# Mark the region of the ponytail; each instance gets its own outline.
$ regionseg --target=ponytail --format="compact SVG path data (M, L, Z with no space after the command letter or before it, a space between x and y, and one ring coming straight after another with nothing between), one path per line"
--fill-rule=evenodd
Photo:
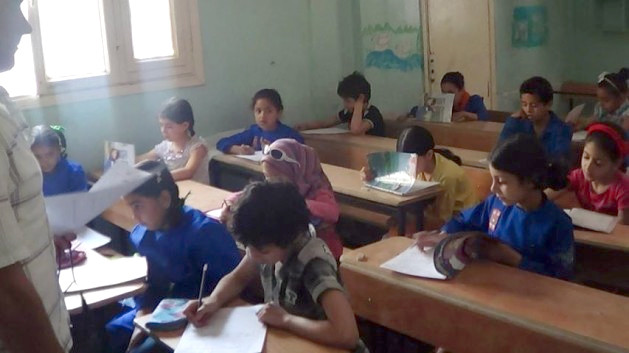
M446 149L437 148L433 149L435 153L438 153L444 157L452 161L461 167L462 163L462 159L451 151L447 149Z

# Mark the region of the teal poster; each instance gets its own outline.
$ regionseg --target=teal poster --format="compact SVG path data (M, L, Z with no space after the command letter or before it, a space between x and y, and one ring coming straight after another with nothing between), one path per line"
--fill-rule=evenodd
M513 13L512 36L512 46L515 48L527 48L538 47L546 44L548 39L548 18L546 6L537 5L535 6L525 6L515 7Z
M416 26L401 26L394 28L388 23L367 26L362 30L363 44L365 51L365 56L364 58L366 67L372 67L387 70L395 70L405 72L415 70L420 70L423 66L423 60L420 28Z

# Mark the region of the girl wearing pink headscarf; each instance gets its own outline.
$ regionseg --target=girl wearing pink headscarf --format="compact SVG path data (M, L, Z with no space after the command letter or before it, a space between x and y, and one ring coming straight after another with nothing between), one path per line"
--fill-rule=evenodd
M275 180L293 183L305 199L311 214L311 221L316 229L318 237L325 241L334 256L338 260L343 250L341 242L335 228L340 212L330 183L322 168L318 156L313 148L302 144L292 139L280 139L265 147L265 155L262 160L262 169L266 179L271 181Z

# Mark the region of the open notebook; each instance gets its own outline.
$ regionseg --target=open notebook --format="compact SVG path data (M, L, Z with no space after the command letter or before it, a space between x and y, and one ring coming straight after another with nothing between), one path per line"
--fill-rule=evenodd
M574 225L596 231L607 233L612 233L618 221L617 217L591 211L579 208L564 210L571 218Z
M367 155L368 166L374 178L365 182L366 186L372 188L402 196L409 195L432 188L439 188L439 182L428 182L417 179L416 172L417 156L409 153L393 152L375 152Z

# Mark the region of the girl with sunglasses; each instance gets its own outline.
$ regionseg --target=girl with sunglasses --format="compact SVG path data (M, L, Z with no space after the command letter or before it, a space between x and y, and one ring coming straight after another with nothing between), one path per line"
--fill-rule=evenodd
M317 237L321 238L328 246L334 257L338 260L343 251L343 247L340 238L335 229L340 213L331 185L323 170L317 154L312 147L301 144L293 139L278 139L263 149L262 167L263 173L267 181L288 182L294 184L305 199L311 215L310 219L316 230ZM236 193L224 206L222 219L226 219L229 212L229 205L241 195Z

